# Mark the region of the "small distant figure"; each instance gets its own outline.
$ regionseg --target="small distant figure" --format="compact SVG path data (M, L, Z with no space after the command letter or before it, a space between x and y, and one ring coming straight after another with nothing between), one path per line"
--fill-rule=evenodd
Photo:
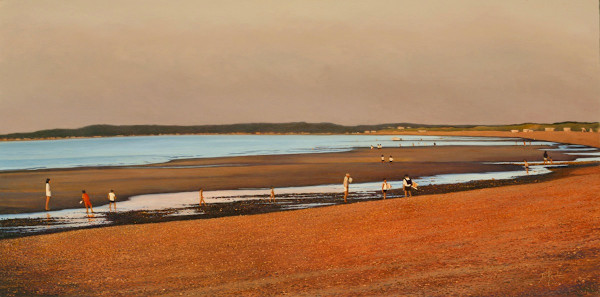
M382 186L382 189L383 199L386 199L386 195L388 190L391 189L391 186L388 182L387 184L387 180L384 178Z
M371 145L370 148L372 151L374 149L373 145Z
M406 197L411 197L412 195L412 190L413 182L410 178L408 174L407 173L404 177L403 181L403 185L405 196Z
M271 187L270 199L269 202L275 203L275 198L274 187Z
M399 147L403 146L401 145L403 144L399 143Z
M413 141L412 145L414 148L415 145Z
M543 163L544 165L547 164L548 160L548 155L547 151L544 151L543 158Z
M529 172L529 165L527 161L525 159L524 162L524 166L526 170L527 175Z
M523 140L523 145L526 146L526 142L527 141Z
M385 162L385 158L384 155L381 155L381 162L384 163Z
M389 163L393 163L393 159L394 160L392 156L390 155L389 159Z
M51 198L51 191L50 184L50 180L48 177L46 180L45 189L46 195L46 199L45 210L48 211L50 210L49 206L49 202Z
M92 204L91 204L89 195L87 194L85 190L82 190L82 202L79 203L81 203L83 202L86 208L86 215L91 209L91 213L95 213L93 211Z
M349 192L349 184L352 183L352 179L349 173L346 173L346 174L343 181L344 191L344 202L347 203L347 199Z
M114 211L116 211L116 196L114 192L115 191L111 189L109 193L108 192L109 208L109 212L111 211L113 206L114 206Z
M434 141L433 146L436 146L436 142L435 143Z
M199 206L202 206L204 204L205 207L206 205L206 203L204 199L203 193L203 189L202 187L199 191Z

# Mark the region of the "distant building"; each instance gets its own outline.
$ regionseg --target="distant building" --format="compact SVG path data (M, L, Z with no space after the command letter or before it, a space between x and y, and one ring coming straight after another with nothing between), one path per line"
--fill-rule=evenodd
M555 128L545 128L545 131L555 131Z
M369 131L372 133L376 133L378 131L374 130Z
M565 127L564 126L563 131L568 132L572 131L571 130L571 128L569 127Z
M533 131L532 129L523 129L523 132L528 132L526 133L530 132L534 132Z
M406 128L402 126L398 126L397 129L399 130L403 130Z
M366 130L363 132L367 134L371 132L372 131Z
M520 131L518 130L511 130L512 133L517 133Z

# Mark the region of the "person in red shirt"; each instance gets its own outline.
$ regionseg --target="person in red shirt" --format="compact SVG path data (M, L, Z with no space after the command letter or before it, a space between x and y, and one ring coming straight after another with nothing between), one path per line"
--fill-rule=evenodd
M82 201L84 204L86 208L86 213L88 213L88 207L90 211L91 209L91 213L95 213L93 211L92 204L91 204L89 195L87 194L85 190L82 190Z

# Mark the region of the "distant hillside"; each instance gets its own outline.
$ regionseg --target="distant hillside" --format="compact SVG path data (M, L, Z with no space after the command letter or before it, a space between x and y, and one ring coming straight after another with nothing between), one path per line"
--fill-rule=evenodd
M316 123L295 122L291 123L253 123L221 125L178 126L166 125L125 125L121 126L107 125L93 125L75 129L59 129L43 130L27 133L16 133L0 135L0 139L8 140L15 139L34 139L80 137L97 137L170 134L245 134L284 134L299 133L316 134L329 133L333 134L362 133L374 131L380 133L406 131L415 131L425 129L431 131L446 131L467 130L490 131L506 131L516 129L523 129L542 130L548 127L553 127L560 131L565 127L571 127L574 131L578 131L582 128L597 130L600 126L599 122L565 122L550 124L527 123L515 125L482 126L470 125L457 125L453 126L416 124L410 123L395 123L371 125L344 126L331 123Z

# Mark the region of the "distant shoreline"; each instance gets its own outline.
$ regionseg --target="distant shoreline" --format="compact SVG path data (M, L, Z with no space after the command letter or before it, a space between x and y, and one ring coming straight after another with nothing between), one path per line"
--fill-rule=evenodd
M598 132L600 128L600 122L565 122L548 124L528 123L509 125L458 125L452 126L416 124L410 123L389 123L383 124L347 126L330 123L318 123L292 122L290 123L253 123L221 125L179 126L157 125L94 125L73 129L53 129L22 133L13 133L0 135L0 141L26 141L113 137L179 135L385 135L414 134L421 135L429 132L440 133L471 132L502 132L545 131L550 130L556 132L567 130L569 132L578 132L584 129L587 133L591 130Z

